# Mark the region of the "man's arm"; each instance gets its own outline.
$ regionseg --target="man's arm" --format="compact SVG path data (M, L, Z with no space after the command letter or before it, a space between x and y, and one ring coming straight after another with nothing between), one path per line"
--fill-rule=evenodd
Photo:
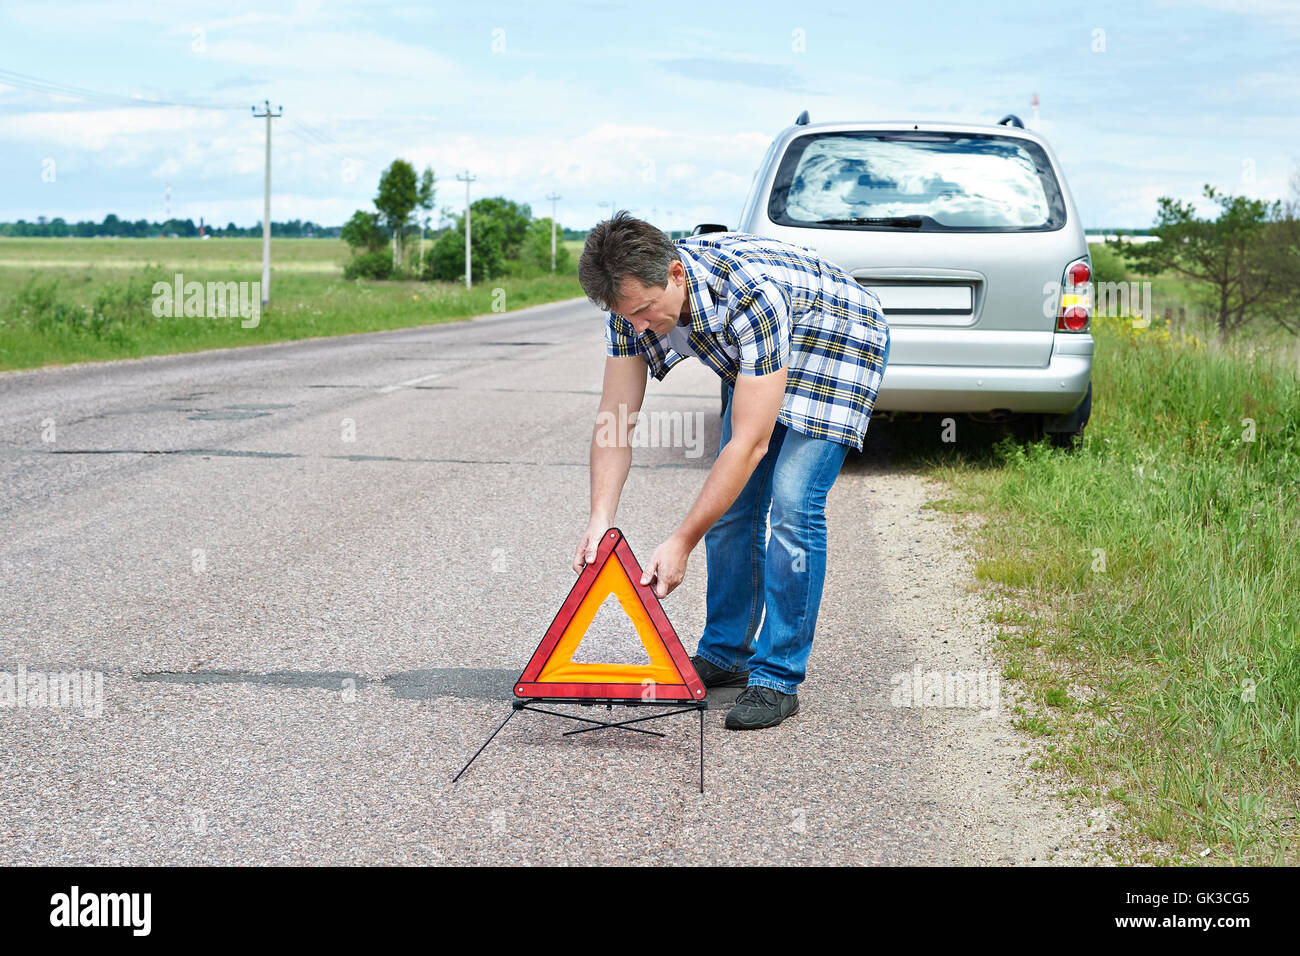
M735 500L766 453L784 395L787 375L783 367L763 375L738 375L730 402L732 431L730 439L720 452L697 499L680 526L655 552L643 573L642 584L648 584L652 578L656 578L655 593L662 598L676 588L684 576L687 557L699 541Z
M584 565L594 561L601 536L612 524L631 463L630 433L643 403L648 375L648 365L642 356L606 356L601 401L593 430L590 452L590 515L588 527L575 553L573 568L579 574Z

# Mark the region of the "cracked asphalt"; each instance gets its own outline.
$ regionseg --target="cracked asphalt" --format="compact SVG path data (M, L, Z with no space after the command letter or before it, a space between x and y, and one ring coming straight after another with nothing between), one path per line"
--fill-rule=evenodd
M576 725L544 714L518 714L456 785L450 779L510 711L511 687L574 581L569 561L587 516L587 447L603 369L601 315L580 299L452 325L0 375L0 673L102 672L104 701L99 717L39 705L0 708L0 864L777 863L917 864L979 861L954 822L965 795L935 786L934 718L890 704L891 676L909 671L918 656L879 580L880 555L894 543L872 523L885 465L853 454L829 498L831 557L818 631L798 716L767 732L729 733L721 721L734 692L712 692L705 722L706 793L698 793L698 725L693 715L661 721L662 738L617 731L561 736ZM679 413L700 428L701 447L638 447L617 522L643 561L684 515L710 466L718 441L717 378L693 361L648 388L646 410ZM705 580L702 547L665 608L690 653L703 625ZM1030 859L1030 847L1011 847L1003 860Z

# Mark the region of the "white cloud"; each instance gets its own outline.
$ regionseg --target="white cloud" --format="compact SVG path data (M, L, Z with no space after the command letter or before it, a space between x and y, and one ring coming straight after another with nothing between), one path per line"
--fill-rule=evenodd
M4 133L6 138L38 142L46 147L64 147L100 152L140 136L156 137L156 142L184 142L183 138L221 129L229 122L225 116L209 112L182 108L149 108L141 107L67 112L32 112L8 116L5 120Z
M1159 0L1160 6L1198 6L1247 17L1259 19L1295 32L1300 32L1300 5L1293 0Z

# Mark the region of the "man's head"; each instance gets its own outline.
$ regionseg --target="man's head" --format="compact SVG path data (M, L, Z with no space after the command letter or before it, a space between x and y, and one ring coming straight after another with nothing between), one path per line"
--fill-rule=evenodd
M579 280L589 299L599 307L623 316L630 321L638 333L649 330L659 335L668 334L688 307L685 267L673 242L659 229L621 209L610 219L598 223L588 235L579 264Z

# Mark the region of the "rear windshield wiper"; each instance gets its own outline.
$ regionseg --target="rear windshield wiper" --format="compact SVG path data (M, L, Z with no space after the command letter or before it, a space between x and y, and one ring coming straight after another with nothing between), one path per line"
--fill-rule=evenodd
M920 229L923 224L923 217L919 216L834 218L819 220L817 224L836 225L860 225L883 226Z

